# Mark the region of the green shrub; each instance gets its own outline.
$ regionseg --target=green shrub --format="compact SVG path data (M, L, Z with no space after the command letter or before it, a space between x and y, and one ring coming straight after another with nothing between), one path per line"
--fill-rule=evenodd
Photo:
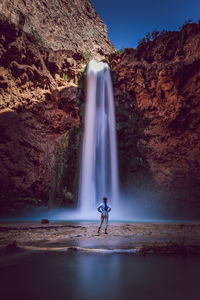
M83 67L80 72L83 73L85 73L87 69L87 65Z
M86 75L87 64L80 72L77 79L74 84L78 87L84 92L85 85Z
M67 81L68 79L68 78L67 74L63 74L62 77L63 80Z
M123 53L125 49L123 48L120 49L115 51L115 53L119 53L119 54Z
M91 55L87 52L84 52L82 53L86 59L90 59Z
M182 30L184 26L190 24L195 23L191 20L193 19L190 19L186 20L183 24L183 25L178 27L179 30Z
M152 41L159 36L160 36L166 33L167 31L164 29L160 31L156 29L151 32L152 33L148 32L146 33L144 38L138 40L138 45L139 45L150 42L151 41Z
M77 79L74 84L77 86L79 86L79 80Z

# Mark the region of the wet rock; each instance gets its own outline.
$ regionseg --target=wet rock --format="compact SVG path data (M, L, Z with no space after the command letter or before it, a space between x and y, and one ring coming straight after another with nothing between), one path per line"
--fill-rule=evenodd
M47 219L41 219L41 224L49 224L51 222Z
M16 241L14 241L6 245L6 250L9 252L15 252L18 248Z

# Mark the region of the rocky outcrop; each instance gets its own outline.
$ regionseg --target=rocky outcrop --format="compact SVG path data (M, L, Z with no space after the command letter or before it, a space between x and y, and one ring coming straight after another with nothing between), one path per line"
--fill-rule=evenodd
M66 168L70 166L70 173L77 169L73 157L77 154L78 146L74 147L77 142L72 140L75 128L79 128L82 115L81 108L84 104L83 89L80 80L83 76L87 61L83 54L65 50L55 51L39 46L34 37L23 32L19 27L5 19L0 21L0 32L1 36L0 51L0 135L0 167L1 209L7 210L8 206L15 210L15 199L17 199L16 206L20 208L26 207L25 203L30 206L41 205L40 201L22 200L29 197L42 199L43 203L47 203L49 194L56 196L57 192L66 194L66 200L73 200L71 195L74 191L73 180L68 178L68 185L63 192L60 183L60 172L66 172ZM68 147L68 161L58 161L61 155L60 144L64 138L65 142L64 152ZM54 184L54 191L51 192L52 180ZM19 204L19 197L22 197Z
M75 195L77 191L79 152L82 129L81 124L84 107L84 76L86 66L91 57L98 59L104 58L106 54L111 53L114 49L107 36L107 28L95 11L89 0L70 0L32 1L26 0L14 1L2 0L0 4L0 136L0 213L6 212L28 210L37 206L47 206L47 203L58 206L63 205L74 205Z
M55 50L71 50L77 52L85 52L85 55L89 55L100 58L106 54L113 52L114 48L111 44L107 36L107 30L106 26L95 11L90 1L88 0L44 0L40 1L32 0L2 0L0 4L0 14L17 26L24 32L33 35L39 44L48 48Z
M153 178L158 185L159 191L170 191L174 201L183 202L189 202L191 207L195 210L199 208L200 184L200 101L200 24L189 24L184 26L180 32L168 32L152 41L139 45L137 49L127 49L121 54L114 54L109 57L110 64L114 75L114 88L116 107L123 104L131 120L131 114L135 114L139 116L137 112L148 122L141 124L141 131L134 144L129 144L129 149L141 154L137 157L148 163ZM133 127L132 135L139 133Z

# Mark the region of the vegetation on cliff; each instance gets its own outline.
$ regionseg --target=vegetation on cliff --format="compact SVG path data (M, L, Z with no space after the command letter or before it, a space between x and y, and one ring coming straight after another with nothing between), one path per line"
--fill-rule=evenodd
M73 206L77 203L75 202L77 194L78 187L79 167L79 157L81 137L81 129L74 127L68 131L61 137L56 146L54 154L55 156L54 161L54 165L52 169L51 182L50 186L49 201L49 207Z

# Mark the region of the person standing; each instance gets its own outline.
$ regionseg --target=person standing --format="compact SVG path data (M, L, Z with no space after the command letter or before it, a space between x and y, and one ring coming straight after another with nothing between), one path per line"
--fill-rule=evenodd
M106 223L105 230L105 234L109 233L107 232L108 224L109 213L111 210L111 206L107 203L107 199L105 196L103 199L103 202L99 205L97 209L101 214L101 219L100 224L98 229L98 233L100 233L100 230L105 219L105 225Z

